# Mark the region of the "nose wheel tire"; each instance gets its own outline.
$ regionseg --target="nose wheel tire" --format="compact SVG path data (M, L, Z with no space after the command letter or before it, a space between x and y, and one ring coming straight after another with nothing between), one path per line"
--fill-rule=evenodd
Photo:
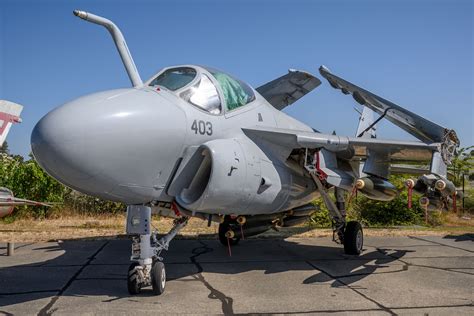
M221 243L223 245L227 247L229 242L230 246L232 246L237 245L240 240L240 238L239 237L229 238L226 237L226 233L231 229L231 224L230 226L228 222L224 222L224 223L219 224L219 230L218 232L219 240Z
M346 254L353 255L358 255L362 252L363 246L363 232L362 227L359 222L355 221L351 221L346 224L346 227L344 233L344 250Z
M166 273L165 266L163 262L157 261L153 264L151 271L151 281L153 293L156 295L160 295L164 292L166 283Z
M134 295L139 294L141 289L141 284L139 283L139 279L137 267L139 266L139 262L134 262L129 266L127 280L127 285L129 294Z

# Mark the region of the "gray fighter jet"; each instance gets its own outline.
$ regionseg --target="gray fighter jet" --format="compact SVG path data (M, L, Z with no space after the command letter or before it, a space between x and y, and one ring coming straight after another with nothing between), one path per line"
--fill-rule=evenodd
M225 72L210 67L191 65L174 66L163 69L147 81L142 81L120 30L110 20L82 11L74 11L75 15L85 20L105 27L112 35L133 87L91 94L72 101L55 109L42 118L35 127L31 139L32 150L37 161L50 175L71 188L104 199L124 202L127 206L127 233L132 236L132 263L129 269L128 289L131 294L139 293L142 287L152 285L154 293L161 294L165 287L166 275L161 253L168 248L170 241L186 224L190 216L220 222L219 237L225 246L235 245L241 237L258 234L276 226L291 226L306 221L311 213L317 211L311 202L321 195L330 212L336 241L342 244L347 254L358 255L363 247L363 232L359 222L345 222L345 192L357 190L373 199L388 201L396 196L397 190L388 180L389 174L398 171L392 166L401 162L431 162L431 167L416 181L408 181L409 186L425 194L424 204L433 204L455 193L454 185L446 179L446 169L459 142L455 133L334 75L323 65L318 71L335 88L351 96L364 107L356 137L323 134L284 113L282 109L298 100L321 84L320 80L307 72L291 70L285 75L255 89ZM376 138L374 125L384 117L421 141L384 140ZM174 228L160 239L150 226L151 211L176 218ZM328 195L329 188L334 188L336 203ZM375 121L373 113L381 116Z

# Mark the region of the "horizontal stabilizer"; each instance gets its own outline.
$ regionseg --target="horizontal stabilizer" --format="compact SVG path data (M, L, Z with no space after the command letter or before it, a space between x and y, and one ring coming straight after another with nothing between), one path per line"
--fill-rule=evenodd
M456 147L459 146L459 140L454 130L445 128L410 111L357 86L339 77L332 74L325 66L321 66L319 70L322 76L327 79L329 83L333 88L341 90L345 94L351 94L358 103L367 107L376 112L391 122L420 140L426 143L441 143L441 153L446 163L450 161Z
M265 99L277 109L280 110L293 103L314 89L321 84L320 80L309 73L303 71L293 70L289 70L288 74L284 75L257 88L256 89Z

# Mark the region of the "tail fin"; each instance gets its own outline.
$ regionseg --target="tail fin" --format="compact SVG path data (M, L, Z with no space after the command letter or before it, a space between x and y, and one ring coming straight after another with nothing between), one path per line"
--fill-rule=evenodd
M20 123L21 121L20 114L23 108L23 106L15 103L4 100L0 100L0 146L2 146L10 130L12 123Z
M367 107L364 107L360 117L358 126L356 134L356 137L369 138L376 138L376 126L374 123L374 111Z

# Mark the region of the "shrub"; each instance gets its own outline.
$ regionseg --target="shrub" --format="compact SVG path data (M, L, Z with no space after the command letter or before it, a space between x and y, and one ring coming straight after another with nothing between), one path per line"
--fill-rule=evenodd
M331 220L329 214L329 212L324 203L322 199L318 199L313 202L314 205L320 209L318 212L314 213L311 217L310 225L313 227L320 227L324 228L331 227Z
M69 193L65 195L64 206L69 209L73 213L77 213L85 215L91 215L106 214L108 213L113 214L122 213L126 211L126 207L123 203L108 201L98 198L83 194L73 190L68 189Z
M400 192L398 196L390 202L375 201L367 198L360 194L352 199L351 204L347 206L347 220L358 220L368 226L386 226L407 225L420 224L424 223L424 212L417 202L418 198L414 193L413 197L412 208L408 210L407 201L407 191L404 185L404 180L409 176L402 176L399 175L390 177L390 181L398 188ZM329 227L331 224L328 214L328 212L321 198L313 203L321 207L321 211L312 215L312 225L319 227Z
M8 223L19 217L32 217L36 218L55 217L59 216L64 213L94 214L115 213L123 212L126 208L122 203L112 202L85 195L66 187L47 174L37 163L32 157L26 161L20 156L10 156L4 153L0 155L0 185L11 189L16 197L32 200L52 203L54 207L30 206L17 206L13 214L2 219Z
M465 211L470 213L474 213L474 188L470 188L465 190L464 201L464 209Z
M59 207L59 204L63 202L66 191L65 187L45 173L33 159L26 161L20 156L9 156L5 154L0 154L1 165L0 170L0 185L11 189L16 197L39 201L46 201L58 204L52 208L39 206L21 206L17 207L14 216L23 216L30 214L37 218L45 217L53 209Z

